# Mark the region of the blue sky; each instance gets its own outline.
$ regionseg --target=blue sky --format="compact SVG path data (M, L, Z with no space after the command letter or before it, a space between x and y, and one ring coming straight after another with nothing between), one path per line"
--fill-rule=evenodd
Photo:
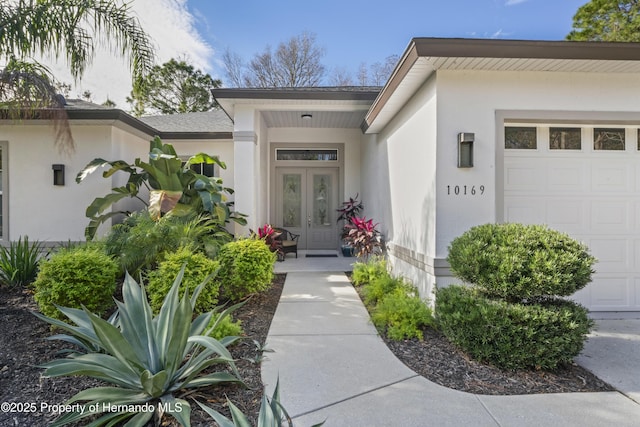
M214 50L216 57L227 48L240 54L246 61L269 44L273 47L292 36L308 31L316 34L318 44L327 51L323 61L328 68L343 67L354 72L362 61L371 64L394 54L401 55L412 37L451 37L554 40L564 39L571 29L573 15L587 0L404 0L389 1L369 0L324 0L316 3L284 0L246 0L242 1L188 0L187 7L194 17L196 30ZM221 72L213 60L214 73Z
M327 52L322 61L329 75L337 67L353 76L362 62L369 66L391 55L402 55L412 37L445 37L561 40L571 31L573 14L588 0L399 0L392 1L368 0L326 0L315 3L285 0L133 0L130 4L133 13L154 42L159 65L173 58L185 59L197 68L225 81L221 55L227 47L247 61L270 45L275 48L279 43L305 31L315 33L317 44ZM125 62L103 48L97 52L94 62L81 81L74 84L70 97L78 97L86 90L92 91L92 101L100 103L109 97L120 109L130 109L125 100L131 89L130 75ZM59 80L70 84L73 80L64 61L47 61Z

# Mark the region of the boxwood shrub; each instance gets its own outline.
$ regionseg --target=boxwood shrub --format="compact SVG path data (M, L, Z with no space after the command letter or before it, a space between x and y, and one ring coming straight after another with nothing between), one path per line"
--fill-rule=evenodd
M512 302L522 302L532 298L551 296L566 296L571 295L591 281L592 267L596 259L590 255L586 246L563 233L542 226L510 223L511 224L486 224L472 228L451 242L449 249L448 261L455 276L482 289L487 296L503 298Z
M156 270L149 272L147 276L147 293L151 306L155 313L158 313L166 296L173 285L174 279L186 263L183 279L180 286L180 294L184 293L185 289L189 289L189 295L193 294L196 287L206 280L208 276L216 273L219 268L219 262L210 259L202 253L195 253L188 247L183 247L174 252L166 254ZM194 312L198 314L212 310L218 301L220 283L213 277L202 290L195 305Z
M33 284L35 291L34 297L42 313L46 316L62 320L66 319L55 305L80 309L83 305L91 312L101 315L114 306L113 296L115 291L119 268L117 262L107 255L97 246L86 246L82 245L68 249L62 249L54 254L47 260L43 259L40 263L38 276Z
M594 322L587 317L587 309L573 302L560 299L550 299L530 304L509 303L503 300L488 298L476 289L455 285L438 290L435 307L436 319L441 330L451 341L477 360L490 363L504 369L521 369L525 368L546 369L554 369L569 362L582 351L586 336Z
M276 254L270 250L263 240L257 239L241 239L225 244L220 250L217 259L220 263L220 269L217 276L222 288L223 296L232 301L239 301L254 293L268 289L273 279L273 270L276 259Z

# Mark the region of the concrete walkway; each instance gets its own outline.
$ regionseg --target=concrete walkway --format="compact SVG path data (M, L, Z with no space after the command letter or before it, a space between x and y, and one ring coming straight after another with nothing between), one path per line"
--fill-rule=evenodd
M430 382L409 369L390 352L370 322L368 313L343 272L289 272L281 299L270 328L266 346L275 352L268 353L262 369L262 377L270 395L279 376L282 402L298 427L305 427L326 420L326 427L389 426L581 426L640 426L640 405L619 392L550 394L515 396L484 396L455 391ZM638 379L638 369L628 374Z

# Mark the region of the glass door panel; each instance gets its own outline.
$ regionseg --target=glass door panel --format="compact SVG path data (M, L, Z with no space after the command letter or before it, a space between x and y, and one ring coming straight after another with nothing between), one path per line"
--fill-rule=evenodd
M282 179L283 185L283 199L282 204L283 219L282 223L285 228L290 227L300 228L302 225L302 178L301 174L284 174Z

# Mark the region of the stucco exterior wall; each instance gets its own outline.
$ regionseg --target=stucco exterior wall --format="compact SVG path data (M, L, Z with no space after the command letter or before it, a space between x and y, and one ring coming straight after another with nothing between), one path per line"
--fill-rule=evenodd
M447 247L452 239L474 225L497 220L496 207L502 198L500 180L501 163L500 150L496 150L497 133L496 124L496 111L519 111L523 110L556 111L555 119L562 120L563 111L573 115L580 112L587 112L591 115L598 112L631 112L640 110L637 98L640 82L635 75L620 74L569 73L515 72L471 72L449 71L438 73L438 188L436 257L447 257ZM458 132L475 132L474 167L470 169L457 169L456 164L456 136ZM454 196L447 193L447 186L471 186L485 185L485 195Z
M75 151L68 155L59 152L54 145L52 129L46 124L31 125L23 123L17 125L3 125L0 134L0 140L8 140L8 187L4 190L9 199L8 210L4 218L8 222L9 240L16 240L21 236L28 235L30 239L51 242L74 240L84 240L84 228L89 222L85 215L85 209L97 195L107 194L112 186L111 181L104 179L96 173L81 184L76 184L75 179L76 175L90 161L97 157L110 158L112 154L111 147L111 130L109 126L84 126L72 125L72 130L76 145ZM65 186L53 186L52 164L65 164Z
M117 160L123 160L132 165L137 157L144 161L148 161L149 151L151 136L143 135L136 132L135 136L130 130L125 130L114 126L110 128L111 132L111 155L105 159L110 161ZM115 203L112 209L116 211L120 210L133 212L144 209L145 205L137 199L127 198ZM128 173L120 172L113 175L111 179L112 188L119 187L125 185L129 177ZM111 224L122 221L123 217L114 217L112 220L100 227L98 233L99 236L104 235L110 228ZM139 195L142 199L148 200L148 190L144 187L140 189ZM96 171L94 174L97 178L102 179L102 171ZM106 192L102 194L96 194L96 197L109 194Z
M424 296L428 296L434 280L441 286L453 282L445 261L450 241L474 225L498 221L497 207L501 206L502 190L502 150L496 150L497 131L502 132L502 127L496 124L496 111L508 118L509 110L521 117L523 113L553 111L553 119L562 120L563 114L574 119L582 113L593 119L599 112L611 119L611 112L635 112L639 110L637 99L640 82L635 75L619 74L529 72L439 71L436 77L431 77L380 134L364 143L367 147L363 155L363 180L366 184L364 194L377 194L378 198L372 205L388 229L391 262L396 273L415 279ZM473 168L457 168L457 135L461 132L475 133ZM388 196L384 192L374 193L373 187L384 188L383 178L373 179L374 171L370 164L384 165L385 148L388 161ZM388 202L392 207L391 217L385 211L383 205Z
M371 214L380 225L389 245L389 258L394 274L406 277L416 285L423 296L429 296L435 283L432 271L436 236L436 202L437 116L437 105L436 78L426 82L406 105L374 140L365 141L366 151L364 158L363 193L367 198L376 199L371 204L374 210Z

